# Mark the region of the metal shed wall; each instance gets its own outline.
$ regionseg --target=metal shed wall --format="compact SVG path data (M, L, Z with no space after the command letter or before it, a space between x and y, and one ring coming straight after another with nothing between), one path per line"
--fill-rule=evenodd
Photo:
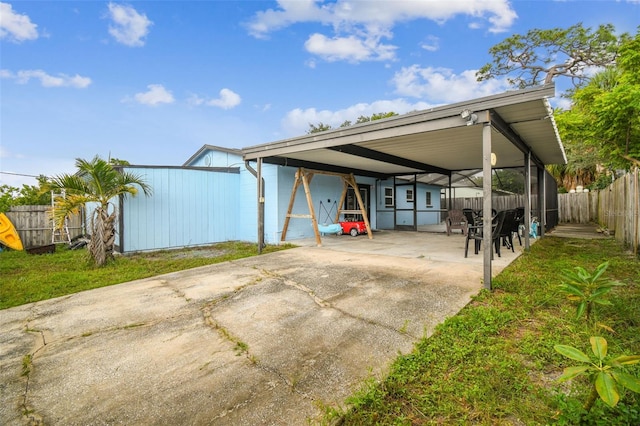
M153 188L153 196L147 197L141 194L135 197L127 197L122 204L122 212L120 232L122 244L121 251L125 252L151 250L208 244L239 239L237 233L240 206L238 192L240 175L236 173L178 168L127 167L127 171L140 175Z

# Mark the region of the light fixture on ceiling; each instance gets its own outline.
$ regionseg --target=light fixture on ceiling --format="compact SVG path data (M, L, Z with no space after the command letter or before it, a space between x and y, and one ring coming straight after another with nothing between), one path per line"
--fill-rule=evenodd
M476 123L478 119L478 116L474 113L468 109L465 109L461 112L460 117L467 121L466 125L468 126L472 125Z
M491 163L491 166L495 166L497 162L497 158L496 154L492 152L491 155L490 159Z

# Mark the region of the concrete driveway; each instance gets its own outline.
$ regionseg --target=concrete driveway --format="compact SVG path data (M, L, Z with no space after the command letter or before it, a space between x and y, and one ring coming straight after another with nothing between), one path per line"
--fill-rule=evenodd
M397 354L410 352L416 340L431 333L436 325L460 310L482 287L482 254L464 259L464 238L459 234L448 237L442 234L378 232L371 241L365 236L326 236L321 247L306 239L299 248L112 286L0 311L0 425L42 424L86 425L145 424L287 425L312 423L322 413L322 407L339 405L370 376L381 377ZM493 265L495 274L519 254L519 245L514 254L505 250Z

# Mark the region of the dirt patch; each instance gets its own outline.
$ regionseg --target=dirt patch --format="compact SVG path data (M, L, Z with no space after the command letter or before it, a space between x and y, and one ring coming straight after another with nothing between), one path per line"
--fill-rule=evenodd
M191 249L187 251L174 251L176 252L169 251L151 254L145 257L150 260L169 260L173 259L196 258L212 258L221 257L229 254L229 250L217 249L204 249L198 250Z

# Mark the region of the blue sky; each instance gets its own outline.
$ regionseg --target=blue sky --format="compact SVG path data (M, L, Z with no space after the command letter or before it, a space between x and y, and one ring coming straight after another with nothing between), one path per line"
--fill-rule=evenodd
M611 22L619 32L635 33L640 22L640 0L555 1L551 0L334 0L282 0L278 1L136 1L128 2L78 1L0 1L0 184L19 186L36 182L25 175L74 173L74 158L113 157L144 165L181 165L204 144L240 148L305 134L311 123L323 122L334 126L362 115L391 111L403 113L507 91L504 79L476 83L475 71L490 60L488 49L514 33L523 34L534 28L566 27L581 22L588 28Z

